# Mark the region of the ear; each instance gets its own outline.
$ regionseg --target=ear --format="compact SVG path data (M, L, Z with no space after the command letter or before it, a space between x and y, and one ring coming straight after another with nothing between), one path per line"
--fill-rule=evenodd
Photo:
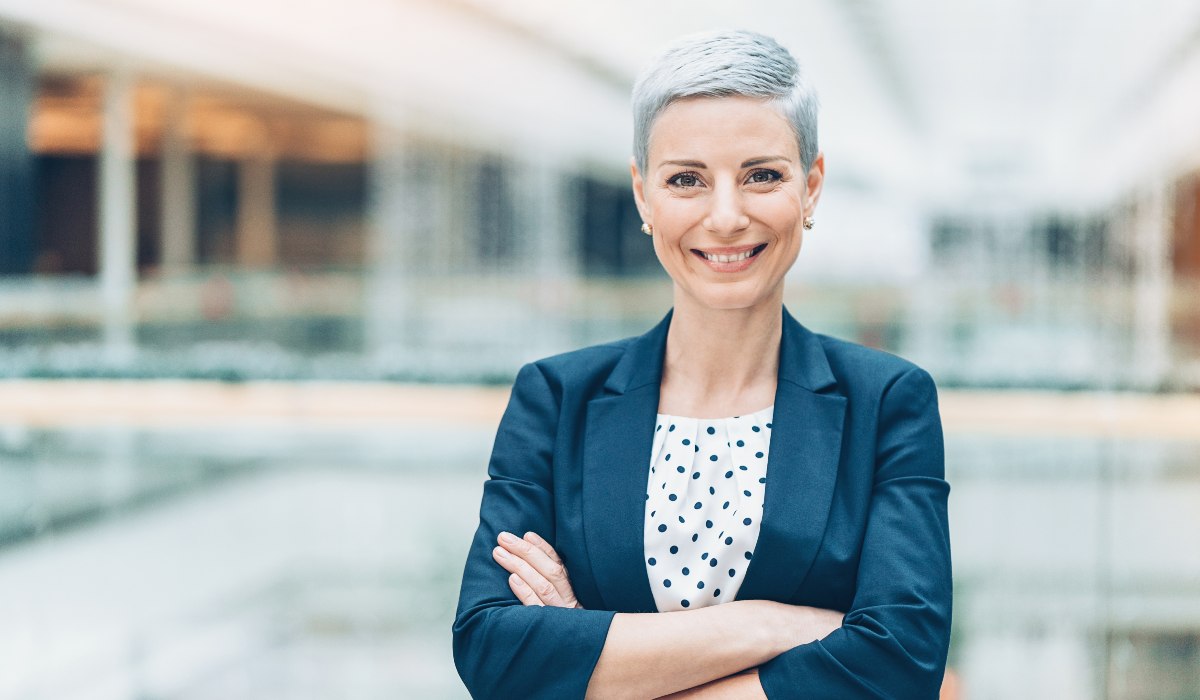
M651 213L645 199L645 195L643 189L644 183L642 175L639 171L637 166L636 159L631 156L630 163L630 168L632 184L632 188L636 206L643 222L648 223L652 223L651 218Z
M805 204L805 217L812 216L822 192L825 173L825 165L823 152L819 152L810 169L807 174L806 180L807 194L807 200Z

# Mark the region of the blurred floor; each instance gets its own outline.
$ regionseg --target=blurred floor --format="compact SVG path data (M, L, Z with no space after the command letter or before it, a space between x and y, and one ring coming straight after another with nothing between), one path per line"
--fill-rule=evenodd
M508 388L353 383L16 381L0 383L0 618L1 698L287 698L466 697L451 666L449 631L463 559L474 526L492 435L507 398ZM963 698L1190 698L1200 663L1200 515L1200 395L954 391L940 393L946 434L956 574L956 622L951 660Z

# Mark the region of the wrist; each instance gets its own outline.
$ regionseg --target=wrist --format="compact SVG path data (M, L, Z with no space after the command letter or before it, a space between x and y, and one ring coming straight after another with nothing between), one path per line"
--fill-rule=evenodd
M842 625L842 612L802 605L792 605L769 601L747 601L756 604L757 622L764 637L760 642L772 652L771 658L798 646L810 643L824 638Z
M755 628L762 634L758 642L762 647L769 650L769 658L773 658L796 646L797 617L800 611L798 607L772 601L757 600L745 602L752 605L755 618Z

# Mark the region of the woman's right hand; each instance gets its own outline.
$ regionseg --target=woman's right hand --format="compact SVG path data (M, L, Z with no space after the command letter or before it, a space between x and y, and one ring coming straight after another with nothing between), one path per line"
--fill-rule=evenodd
M527 532L522 539L508 532L501 532L498 538L498 545L493 551L493 557L498 564L510 573L508 581L510 588L521 603L527 606L532 605L583 609L574 594L566 569L560 557L550 544L534 532Z

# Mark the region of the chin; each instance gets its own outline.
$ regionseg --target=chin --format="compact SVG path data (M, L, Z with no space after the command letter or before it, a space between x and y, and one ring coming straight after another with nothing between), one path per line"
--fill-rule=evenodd
M776 296L759 289L738 289L738 285L713 285L720 288L712 288L685 290L684 295L699 307L717 310L729 310L748 309L758 307L775 302Z

